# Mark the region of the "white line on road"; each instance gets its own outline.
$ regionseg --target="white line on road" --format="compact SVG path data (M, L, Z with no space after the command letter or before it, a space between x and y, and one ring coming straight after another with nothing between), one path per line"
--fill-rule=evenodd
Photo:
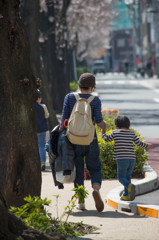
M112 84L114 82L112 81L96 81L97 84Z
M159 99L156 99L155 97L154 101L158 103L159 103Z
M139 82L135 80L131 80L130 83L133 84L137 84Z
M107 85L108 84L120 84L118 85L127 84L137 84L138 82L134 80L129 81L123 80L109 80L103 81L97 80L96 83L99 84L103 84Z
M119 80L115 83L120 84L125 84L127 82L123 80Z

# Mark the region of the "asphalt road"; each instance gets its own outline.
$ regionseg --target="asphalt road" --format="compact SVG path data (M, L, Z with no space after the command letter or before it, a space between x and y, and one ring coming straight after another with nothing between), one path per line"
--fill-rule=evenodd
M132 202L137 203L139 204L139 203L143 204L156 205L158 206L159 204L159 189L157 190L156 190L146 194L144 194L141 196L136 196L134 201Z
M159 93L154 91L154 89L148 87L143 83L145 83L143 79L136 79L130 75L126 76L123 74L112 74L111 73L104 75L96 75L97 83L96 90L102 102L102 108L105 110L113 109L117 109L120 115L127 115L130 119L131 123L131 127L140 132L143 137L150 138L157 138L159 131Z

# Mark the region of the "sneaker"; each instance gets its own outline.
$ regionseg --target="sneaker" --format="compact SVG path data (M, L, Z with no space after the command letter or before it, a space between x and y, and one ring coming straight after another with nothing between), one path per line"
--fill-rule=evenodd
M130 201L130 195L126 196L122 195L120 198L120 200L126 201Z
M42 164L41 167L41 171L45 171L45 164Z
M98 190L94 189L93 193L92 194L95 201L95 205L98 212L99 212L103 211L104 207L104 203L103 203L102 199Z
M128 194L130 195L130 199L132 202L135 198L135 185L130 183L128 187Z
M85 205L85 203L78 203L78 205L77 209L81 210L83 210L81 211L86 210Z

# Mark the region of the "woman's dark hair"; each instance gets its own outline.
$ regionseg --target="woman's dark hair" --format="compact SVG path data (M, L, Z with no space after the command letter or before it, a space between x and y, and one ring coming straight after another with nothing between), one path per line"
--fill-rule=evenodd
M79 87L85 89L89 89L91 87L95 88L95 84L96 86L95 81L95 76L93 74L89 73L83 73L80 77L78 81Z
M88 87L80 87L80 89L88 90L90 88Z
M130 126L130 121L128 117L124 116L120 115L122 116L117 116L119 117L115 118L115 125L119 128L129 128Z

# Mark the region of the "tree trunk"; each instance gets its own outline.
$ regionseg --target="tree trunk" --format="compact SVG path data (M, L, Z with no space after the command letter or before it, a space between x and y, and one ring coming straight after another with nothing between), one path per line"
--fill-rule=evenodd
M52 130L52 128L58 124L58 122L55 111L54 111L53 107L54 97L50 95L49 90L49 85L47 80L47 76L42 66L43 64L41 59L42 55L41 57L42 52L40 50L39 38L40 18L40 13L39 0L33 0L35 1L29 0L25 1L21 0L21 13L22 19L26 27L30 43L31 51L30 57L31 61L31 68L32 66L34 76L41 79L42 81L42 85L41 89L42 93L42 98L47 106L50 116L48 120L49 125L49 129Z
M22 205L24 202L23 198L29 194L32 196L40 196L41 188L41 177L40 162L37 141L34 105L34 94L36 87L36 80L32 73L30 65L30 53L28 41L24 27L19 17L19 0L1 0L0 3L1 14L0 23L0 98L0 111L1 115L0 134L0 189L8 205L16 205L14 206Z
M59 46L61 43L57 39L61 37L63 40L63 36L57 36L57 24L59 28L64 30L59 34L63 35L66 30L66 26L64 27L66 20L66 15L67 9L70 3L70 0L64 0L61 11L56 9L56 5L58 5L58 1L53 1L52 4L46 2L48 10L48 13L42 12L41 15L41 22L40 29L43 34L46 38L44 38L44 42L41 44L43 60L45 72L46 73L49 84L50 93L52 97L53 101L53 106L56 111L61 113L63 105L63 101L66 94L69 90L69 79L67 65L67 46L65 42L65 47ZM52 17L54 20L52 23L50 20ZM59 56L61 53L61 57Z

